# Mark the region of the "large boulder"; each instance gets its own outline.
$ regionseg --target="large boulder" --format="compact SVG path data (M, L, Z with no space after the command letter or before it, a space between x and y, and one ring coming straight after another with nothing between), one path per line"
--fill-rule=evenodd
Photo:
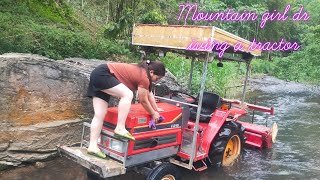
M57 154L56 146L60 144L72 144L80 141L82 121L91 119L93 114L91 99L85 96L90 74L94 67L107 61L99 60L90 60L75 58L71 58L57 61L38 55L8 53L0 56L0 161L0 165L12 165L17 166L24 162L32 162L48 158ZM173 76L164 77L160 83L166 82L171 88L176 90L180 89ZM116 99L112 99L111 106L118 104Z

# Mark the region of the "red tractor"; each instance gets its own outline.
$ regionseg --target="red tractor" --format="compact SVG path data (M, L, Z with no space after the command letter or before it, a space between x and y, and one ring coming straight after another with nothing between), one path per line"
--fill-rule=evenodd
M146 175L147 179L180 179L179 166L190 170L201 171L206 170L208 166L229 166L239 157L244 146L259 148L271 148L277 133L277 127L275 123L272 128L240 121L242 117L248 114L248 109L256 110L274 114L274 109L251 104L244 102L248 72L245 81L242 101L222 98L217 94L204 91L204 84L206 77L207 66L211 55L215 52L194 52L195 56L201 57L205 55L204 67L200 93L196 98L183 92L171 91L168 96L158 97L158 106L164 110L161 114L163 120L155 124L140 103L133 104L126 121L126 127L137 141L128 141L114 137L114 129L117 123L118 109L114 107L109 108L104 123L99 144L101 150L112 159L105 160L86 155L86 147L89 141L90 124L84 122L81 143L80 147L59 146L59 150L62 154L87 168L88 171L104 178L125 174L130 169ZM135 25L133 32L133 44L142 46L161 48L162 51L176 50L180 51L187 47L186 42L190 42L194 36L201 38L207 37L222 41L227 41L231 46L240 41L248 48L250 42L215 27L195 26L143 25ZM244 50L238 58L227 57L231 60L245 62L248 68L253 56L262 52ZM191 36L190 38L180 38Z

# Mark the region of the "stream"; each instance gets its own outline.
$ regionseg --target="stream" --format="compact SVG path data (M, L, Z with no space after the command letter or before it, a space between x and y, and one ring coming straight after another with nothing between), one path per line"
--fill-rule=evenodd
M279 128L277 140L272 149L268 150L263 150L245 149L242 155L232 167L222 168L216 169L210 168L202 172L198 172L182 169L183 180L192 180L197 179L201 180L218 179L320 179L320 144L317 140L320 136L320 87L304 85L299 83L287 82L268 76L261 79L254 79L250 80L250 86L251 90L247 95L246 101L253 104L256 99L258 105L263 105L269 107L273 105L275 108L275 116L271 116L263 113L255 112L254 123L270 126L273 122L277 123ZM87 180L86 172L82 167L65 158L59 157L54 160L46 162L45 168L37 168L33 166L12 169L4 172L0 172L0 179L9 180L31 180L35 179L48 180L54 179L69 180ZM143 176L133 173L128 174L111 179L129 180L130 179L143 179ZM251 121L252 117L246 117L246 121Z

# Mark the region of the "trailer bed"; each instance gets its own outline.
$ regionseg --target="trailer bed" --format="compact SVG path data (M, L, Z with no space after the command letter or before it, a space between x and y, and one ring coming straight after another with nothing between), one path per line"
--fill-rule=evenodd
M116 176L121 175L126 173L126 169L123 165L123 164L114 160L110 159L107 160L95 157L87 154L87 152L86 148L82 147L77 147L59 146L58 149L61 155L62 155L72 160L91 171L99 175L104 178Z

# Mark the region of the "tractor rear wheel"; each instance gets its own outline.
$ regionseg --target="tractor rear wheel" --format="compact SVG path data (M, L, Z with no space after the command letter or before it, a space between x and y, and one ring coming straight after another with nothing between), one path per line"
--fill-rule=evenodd
M228 166L232 165L234 161L238 158L241 153L243 149L243 145L245 141L244 132L245 128L239 123L232 121L228 121L223 125L218 133L212 142L211 145L209 153L209 157L211 164L218 167L223 166Z
M174 165L170 163L161 163L151 170L147 176L146 180L180 180L181 178L181 174L178 168Z

